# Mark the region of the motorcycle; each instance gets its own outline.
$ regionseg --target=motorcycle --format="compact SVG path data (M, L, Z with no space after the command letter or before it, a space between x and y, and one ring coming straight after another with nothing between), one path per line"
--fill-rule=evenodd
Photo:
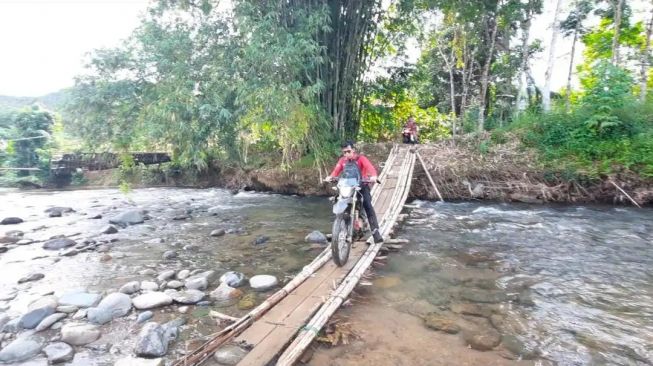
M337 191L336 197L331 198L334 202L333 208L333 212L336 216L332 228L332 236L331 243L332 257L336 265L341 267L347 262L353 240L364 237L364 232L367 225L366 220L363 216L361 208L363 198L360 192L362 183L368 182L357 177L342 177L337 180L337 184L333 189Z

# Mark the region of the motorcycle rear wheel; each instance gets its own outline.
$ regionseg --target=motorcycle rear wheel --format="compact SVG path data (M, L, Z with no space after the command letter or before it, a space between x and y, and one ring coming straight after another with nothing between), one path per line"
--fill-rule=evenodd
M348 215L341 214L336 216L333 224L332 233L332 240L331 244L332 256L335 264L340 267L344 266L348 259L350 251L351 245L350 241L348 240L348 234L350 231L350 226L352 222Z

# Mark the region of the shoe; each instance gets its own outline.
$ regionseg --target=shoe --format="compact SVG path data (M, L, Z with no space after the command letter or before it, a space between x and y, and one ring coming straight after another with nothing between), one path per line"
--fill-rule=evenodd
M375 243L381 243L384 241L382 236L378 230L379 229L375 229L373 232L373 238Z

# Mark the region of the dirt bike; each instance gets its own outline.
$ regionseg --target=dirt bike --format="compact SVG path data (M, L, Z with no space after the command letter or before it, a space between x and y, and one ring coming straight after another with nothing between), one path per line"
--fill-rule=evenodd
M369 183L369 181L363 180L356 177L352 177L337 179L337 185L332 188L338 192L334 199L333 212L336 216L333 224L332 231L331 247L333 260L337 266L343 266L347 262L352 244L354 240L363 237L365 229L368 225L366 219L363 215L361 210L363 198L360 192L362 183Z

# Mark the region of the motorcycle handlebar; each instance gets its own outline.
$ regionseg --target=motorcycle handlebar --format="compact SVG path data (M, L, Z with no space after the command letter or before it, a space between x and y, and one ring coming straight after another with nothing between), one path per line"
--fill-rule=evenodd
M366 179L362 179L361 182L362 183L376 183L381 184L381 180L380 179L376 179L376 181L374 181ZM324 180L323 182L327 183L331 183L333 184L338 182L339 180L339 178L334 178L336 179L328 180Z

